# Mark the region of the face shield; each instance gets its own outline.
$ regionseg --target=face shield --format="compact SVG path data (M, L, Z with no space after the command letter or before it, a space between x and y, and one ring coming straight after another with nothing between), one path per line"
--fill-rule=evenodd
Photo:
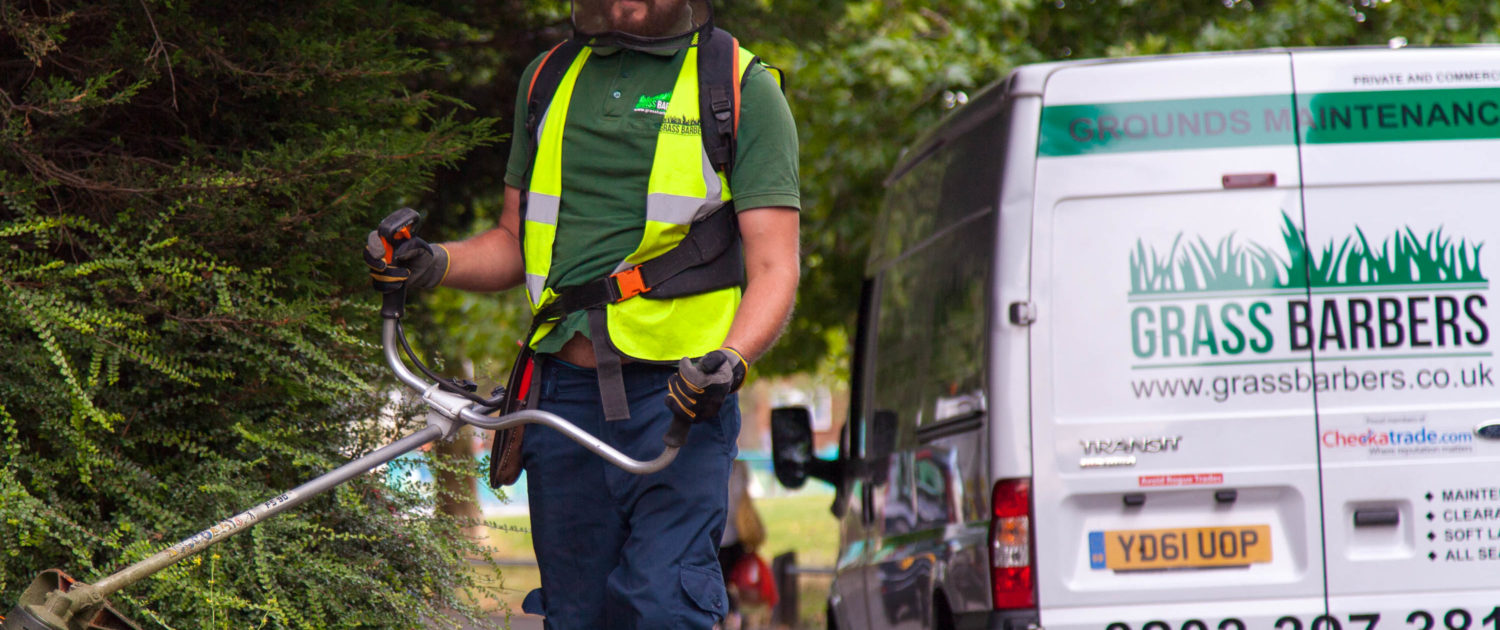
M709 0L572 0L572 20L576 36L584 39L594 46L610 46L642 50L664 50L687 47L691 44L691 35L712 27L712 8Z

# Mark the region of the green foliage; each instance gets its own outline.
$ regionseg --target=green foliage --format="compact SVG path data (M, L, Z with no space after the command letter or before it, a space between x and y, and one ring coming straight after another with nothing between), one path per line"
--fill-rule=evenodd
M904 147L970 93L1016 64L1043 59L1024 39L1027 3L960 0L897 3L876 1L824 3L766 0L764 12L725 16L725 26L748 40L746 46L788 72L787 95L797 121L802 146L804 267L797 311L787 335L758 366L760 370L788 372L815 368L823 356L847 352L827 342L852 335L830 336L829 330L851 328L876 213L885 192L882 182ZM801 32L787 12L806 12L828 21L819 33Z
M528 327L531 317L527 300L518 290L499 295L438 288L421 297L421 305L409 311L421 329L418 351L431 358L429 365L447 374L468 376L465 370L451 363L455 359L472 361L472 378L482 386L482 393L487 394L496 385L504 385ZM458 230L458 234L476 234L494 227L493 219L479 219L467 230Z
M96 579L413 429L410 418L380 424L383 367L376 346L378 316L356 253L362 235L389 210L422 194L434 172L493 139L493 119L449 115L454 100L410 85L439 66L417 43L456 37L468 27L417 2L329 1L286 10L274 4L133 0L39 1L0 5L0 239L0 516L0 603L7 607L38 571L55 565L83 579ZM462 523L432 513L431 489L410 485L390 487L371 474L124 591L114 600L146 626L237 628L423 627L478 594L465 558L480 551L457 534Z
M455 33L423 41L439 63L422 72L412 84L428 91L454 96L456 102L439 105L444 114L460 122L496 118L504 121L496 127L502 139L509 139L516 93L523 69L533 58L568 35L568 3L561 0L497 0L482 2L467 0L437 0L428 4L436 11L463 22ZM515 342L523 336L531 315L521 290L498 295L439 289L421 297L421 306L411 311L413 335L421 338L436 363L462 358L473 359L477 381L503 381L518 350ZM432 188L411 204L424 213L423 234L430 240L458 240L494 227L500 218L504 187L503 179L510 146L508 140L474 148L452 166L436 172Z

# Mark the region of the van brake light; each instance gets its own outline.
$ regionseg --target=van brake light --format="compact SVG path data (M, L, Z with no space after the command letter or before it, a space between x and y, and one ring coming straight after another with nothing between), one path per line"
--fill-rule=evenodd
M1031 568L1032 550L1030 491L1030 479L1004 479L996 482L992 495L993 517L990 527L990 558L994 609L1035 608L1035 585Z

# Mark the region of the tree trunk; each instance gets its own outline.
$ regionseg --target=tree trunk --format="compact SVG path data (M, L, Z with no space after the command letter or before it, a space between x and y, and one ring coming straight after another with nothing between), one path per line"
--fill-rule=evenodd
M463 519L469 524L464 527L464 535L472 540L486 541L488 533L478 499L477 479L473 475L452 473L440 470L435 472L435 481L439 491L437 508L443 514ZM476 435L472 427L464 426L452 440L435 444L434 449L441 459L467 464L476 461ZM472 362L463 360L463 370L468 378L472 378L473 370Z

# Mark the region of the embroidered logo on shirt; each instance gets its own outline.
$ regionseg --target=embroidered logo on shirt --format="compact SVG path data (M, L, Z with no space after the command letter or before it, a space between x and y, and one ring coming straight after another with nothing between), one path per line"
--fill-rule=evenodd
M654 114L664 116L669 106L672 95L671 91L653 96L641 96L636 105L634 111L640 113Z
M662 133L678 135L689 135L694 136L701 135L701 128L699 119L680 116L675 117L665 117L661 129Z

